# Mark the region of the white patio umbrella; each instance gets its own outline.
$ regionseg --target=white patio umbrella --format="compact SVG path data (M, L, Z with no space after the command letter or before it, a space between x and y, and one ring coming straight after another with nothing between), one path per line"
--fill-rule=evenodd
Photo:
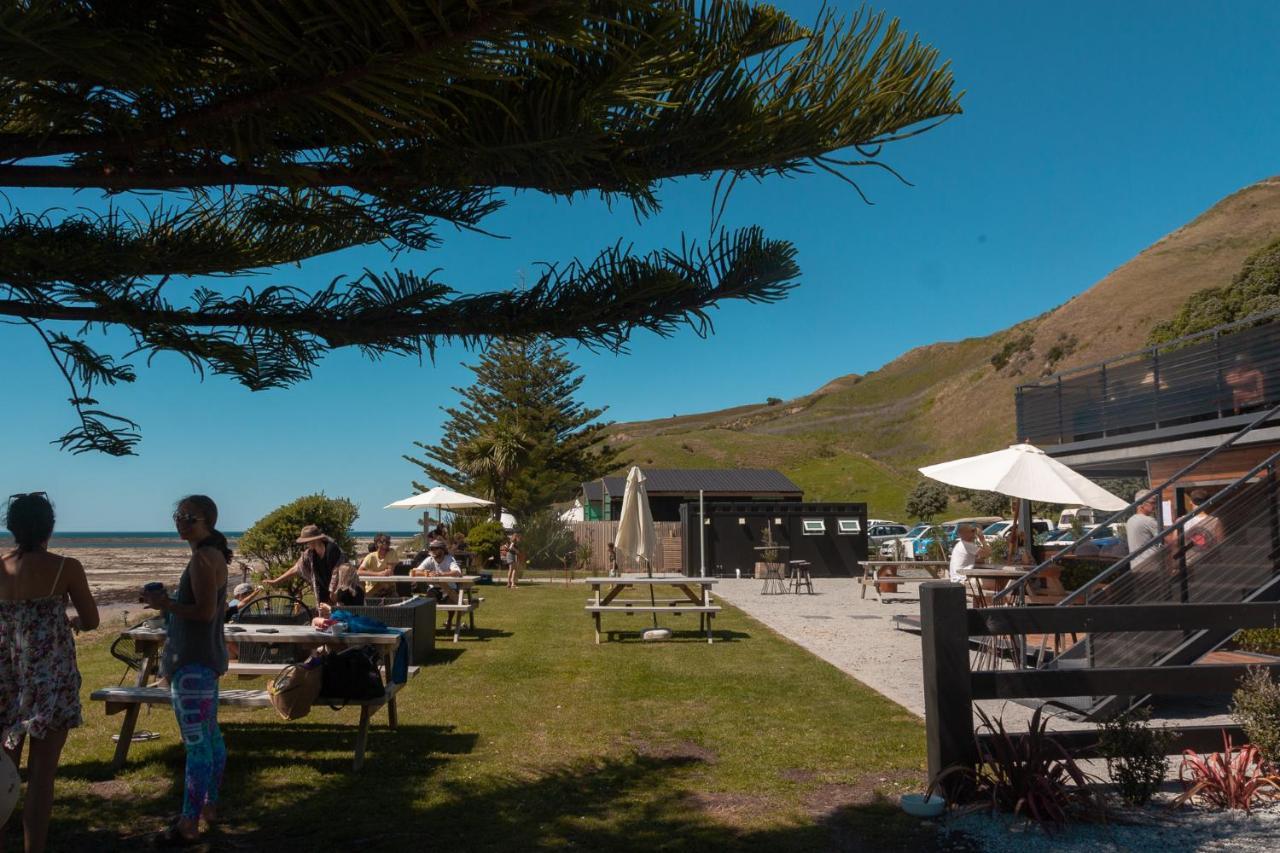
M918 470L927 477L962 488L992 491L1012 497L1047 503L1087 506L1102 510L1119 511L1129 504L1030 444L1015 444L1003 450L924 467Z
M651 559L658 549L658 539L653 522L645 485L645 478L639 467L633 466L627 477L618 529L614 544L619 565L644 566L649 576L652 576ZM655 628L657 627L657 615L655 610L652 615ZM654 589L650 584L651 605L654 600Z
M1015 520L1013 529L1030 530L1030 501L1047 503L1089 506L1100 510L1115 511L1125 509L1127 503L1032 445L1023 443L1014 445L1002 450L923 467L918 469L925 476L953 486L994 492L1021 499L1018 516ZM1031 536L1024 534L1025 549L1030 553ZM1012 541L1019 541L1014 533Z
M463 494L441 486L436 486L425 492L399 500L385 506L386 509L424 509L424 535L426 531L426 509L436 508L438 521L443 510L469 509L492 505L491 501Z

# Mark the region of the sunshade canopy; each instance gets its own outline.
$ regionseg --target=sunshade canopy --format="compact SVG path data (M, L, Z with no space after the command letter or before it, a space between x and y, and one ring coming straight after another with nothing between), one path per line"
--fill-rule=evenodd
M649 568L658 548L658 542L645 487L645 478L639 467L632 467L627 477L615 546L619 568Z
M459 493L441 486L436 486L426 492L396 501L383 508L414 509L434 508L450 510L472 508L492 505L491 501Z
M1106 511L1123 510L1129 504L1030 444L1015 444L1003 450L919 468L920 472L930 478L957 487L995 492L1013 497L1048 503L1087 506Z

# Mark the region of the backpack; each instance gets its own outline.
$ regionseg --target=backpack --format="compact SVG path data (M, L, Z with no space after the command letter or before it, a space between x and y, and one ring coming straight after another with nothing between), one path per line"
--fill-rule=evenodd
M326 700L361 701L379 698L386 694L377 665L377 653L368 646L347 648L325 655L323 659L320 695Z

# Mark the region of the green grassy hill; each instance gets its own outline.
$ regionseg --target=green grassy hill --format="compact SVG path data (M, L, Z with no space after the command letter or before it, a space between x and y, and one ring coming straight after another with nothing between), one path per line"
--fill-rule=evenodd
M918 478L917 466L998 448L1015 440L1014 388L1030 379L1141 348L1152 325L1171 317L1194 290L1228 284L1248 254L1280 236L1280 178L1271 178L1232 194L1186 225L1161 239L1081 294L1056 309L987 337L940 343L914 349L870 374L840 376L809 395L771 405L764 403L660 420L616 424L609 440L631 445L630 460L643 466L687 468L764 467L780 469L806 490L806 499L866 501L873 516L902 518L904 499ZM969 412L963 423L937 412ZM997 369L991 359L1002 352L1008 361Z

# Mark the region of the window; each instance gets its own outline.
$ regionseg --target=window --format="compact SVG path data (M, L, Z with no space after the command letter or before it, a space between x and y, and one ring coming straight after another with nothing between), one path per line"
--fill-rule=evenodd
M857 534L861 532L860 524L858 519L838 519L838 532L842 535L850 535ZM888 535L887 533L881 535Z
M821 519L802 519L803 535L823 535L826 531L825 521Z

